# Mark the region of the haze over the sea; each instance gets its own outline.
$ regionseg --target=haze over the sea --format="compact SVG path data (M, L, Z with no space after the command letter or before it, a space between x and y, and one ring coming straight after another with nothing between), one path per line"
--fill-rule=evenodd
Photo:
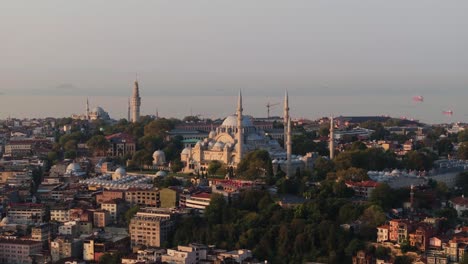
M84 111L84 99L89 96L92 106L101 105L115 118L126 118L127 102L136 72L141 84L142 114L153 114L157 107L162 116L182 117L192 113L208 117L222 117L233 112L235 103L233 99L239 88L244 90L247 114L266 116L266 102L280 102L285 89L290 90L292 114L296 117L314 118L326 115L379 115L404 116L432 123L458 121L468 121L468 73L468 21L466 1L397 0L393 1L366 0L356 1L301 0L283 1L268 0L248 1L102 1L63 1L59 0L27 1L3 2L0 11L0 31L3 37L0 46L0 118L19 117L67 116ZM410 97L424 95L424 103L413 103ZM453 117L442 116L443 110L453 110ZM271 111L278 116L280 106Z

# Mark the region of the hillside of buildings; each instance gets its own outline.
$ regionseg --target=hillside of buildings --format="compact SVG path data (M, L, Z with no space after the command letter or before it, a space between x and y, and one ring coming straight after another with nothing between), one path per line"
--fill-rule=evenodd
M3 120L0 131L1 157L0 164L1 211L0 234L0 263L202 263L393 263L468 263L468 231L468 132L466 124L428 125L413 121L383 117L339 117L314 120L291 120L286 123L282 117L205 120L193 115L182 120L143 116L133 122L100 118L97 110L95 119L80 118L15 119ZM246 130L243 156L236 161L239 123Z

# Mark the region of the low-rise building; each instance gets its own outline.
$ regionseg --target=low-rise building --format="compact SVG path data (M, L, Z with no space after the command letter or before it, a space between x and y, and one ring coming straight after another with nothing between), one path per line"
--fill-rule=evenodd
M386 225L381 226L377 227L377 242L379 243L384 242L389 240L389 234L390 226Z
M168 236L172 229L174 224L170 216L165 216L157 213L145 212L138 212L131 220L129 227L132 248L141 246L152 247L160 247L168 238Z
M43 247L44 246L49 243L48 242L51 236L50 227L50 225L48 224L40 224L31 228L31 239L34 241L39 241L43 243Z
M69 209L64 206L59 206L61 207L51 208L50 211L50 220L53 221L60 222L62 223L70 221L70 218Z
M30 264L32 264L33 260L31 256L41 253L43 247L42 242L38 241L28 240L12 239L8 239L0 238L0 263Z
M139 205L155 207L159 207L160 205L160 195L159 190L155 189L150 190L136 189L130 189L126 191L125 196L125 200L132 205Z
M105 190L101 193L96 195L96 203L99 204L106 202L110 202L117 199L125 199L125 192L121 190Z
M109 212L110 220L113 223L117 223L119 214L122 212L125 206L125 205L123 202L123 200L116 200L112 201L106 202L101 203L101 209Z
M107 225L111 223L111 220L109 212L104 210L95 210L97 211L93 211L93 223L94 227L98 227L102 228L107 226Z
M180 206L183 207L192 208L196 209L203 210L210 204L211 200L211 194L209 193L199 193L195 194L181 195L185 197L183 197L180 202Z
M45 213L46 215L44 204L26 203L11 203L9 206L7 215L8 215L10 223L26 225L29 225L41 223L44 221Z
M358 182L350 181L346 181L346 186L353 189L355 193L353 194L356 196L365 199L369 199L371 194L373 190L377 187L378 183L374 181L368 180L370 181L362 181Z
M67 222L60 226L59 225L58 231L59 235L74 237L80 236L79 235L79 228L77 224L77 222L73 221L69 222Z
M206 259L208 249L205 245L191 244L187 246L178 246L177 249L168 249L166 254L162 256L161 261L164 262L178 264L186 264L190 263L197 264L202 260Z
M179 205L179 200L180 198L179 193L177 190L170 188L164 188L159 191L160 197L160 207L165 208L171 208L178 207Z
M452 206L457 212L458 216L462 216L463 212L468 210L468 198L465 198L463 194L462 196L456 197L451 199L449 202Z
M51 242L50 249L51 257L53 262L55 262L65 258L73 257L78 258L82 258L83 245L83 241L80 239L72 239L74 238L60 236L55 239Z

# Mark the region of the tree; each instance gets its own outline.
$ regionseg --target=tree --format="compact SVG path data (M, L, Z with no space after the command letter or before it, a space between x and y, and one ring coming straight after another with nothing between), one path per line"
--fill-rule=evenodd
M94 153L97 155L105 155L110 146L110 144L104 136L100 135L96 135L92 137L87 141L87 145L92 151Z
M220 161L214 160L210 162L208 166L208 173L211 175L215 175L220 168L222 167L222 163Z
M468 160L468 141L461 143L458 149L458 157L463 160Z
M407 153L404 155L405 168L412 170L426 170L426 171L431 169L433 165L434 159L427 153L415 151L411 151Z
M153 152L154 150L161 149L164 147L163 140L164 139L159 136L155 135L148 135L141 137L138 141L139 148L141 148L146 150L149 152Z
M371 202L384 208L387 209L391 208L395 203L394 196L394 190L386 183L379 183L373 191L371 192L370 199Z
M447 138L442 138L444 139L441 139L437 142L436 142L435 146L438 152L438 155L441 156L446 156L452 152L454 147L453 144L451 140Z
M242 160L239 164L237 170L237 174L245 178L250 179L254 179L267 176L272 176L273 174L271 159L268 152L264 150L256 150L247 154Z
M181 161L180 159L176 159L172 160L170 164L171 166L171 171L174 173L176 173L182 170L184 166L184 165Z
M335 167L333 161L330 160L322 157L318 157L315 161L313 169L313 174L316 180L324 180L328 173L334 171Z
M336 179L346 181L350 180L355 181L360 181L369 180L369 178L367 174L367 171L363 169L352 167L345 170L340 170L336 172Z
M149 124L144 127L144 135L146 136L151 135L158 136L164 138L167 134L167 132L174 128L174 124L170 120L163 118L162 118L150 122Z
M466 129L464 130L459 132L457 136L458 143L459 142L464 142L468 141L468 129Z
M409 264L413 263L412 259L409 257L405 255L401 256L397 256L395 259L394 264Z
M462 172L464 173L460 173L457 175L456 182L455 186L460 189L460 190L464 195L468 196L468 172Z
M223 214L226 209L226 202L222 194L212 194L211 199L209 206L206 207L205 212L205 216L209 224L219 224L223 223Z
M144 165L151 165L153 160L151 153L146 150L140 150L136 152L135 152L132 158L131 163L141 169L143 169Z
M130 208L124 213L124 218L127 224L127 225L131 223L130 222L134 215L139 211L140 207L138 206L134 206Z

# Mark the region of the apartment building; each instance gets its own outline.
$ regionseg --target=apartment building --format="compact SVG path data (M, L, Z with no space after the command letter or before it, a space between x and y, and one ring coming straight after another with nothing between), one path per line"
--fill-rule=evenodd
M0 263L5 263L28 264L32 264L33 262L31 255L37 254L41 253L42 249L42 242L38 241L27 240L13 239L6 239L2 238L0 241Z
M125 194L125 200L132 205L138 205L156 207L160 207L160 195L159 190L155 189L151 190L133 189L129 189Z
M168 236L172 229L174 222L170 218L170 216L162 216L156 213L138 212L131 220L129 228L132 249L139 246L154 247L160 247L167 240Z

